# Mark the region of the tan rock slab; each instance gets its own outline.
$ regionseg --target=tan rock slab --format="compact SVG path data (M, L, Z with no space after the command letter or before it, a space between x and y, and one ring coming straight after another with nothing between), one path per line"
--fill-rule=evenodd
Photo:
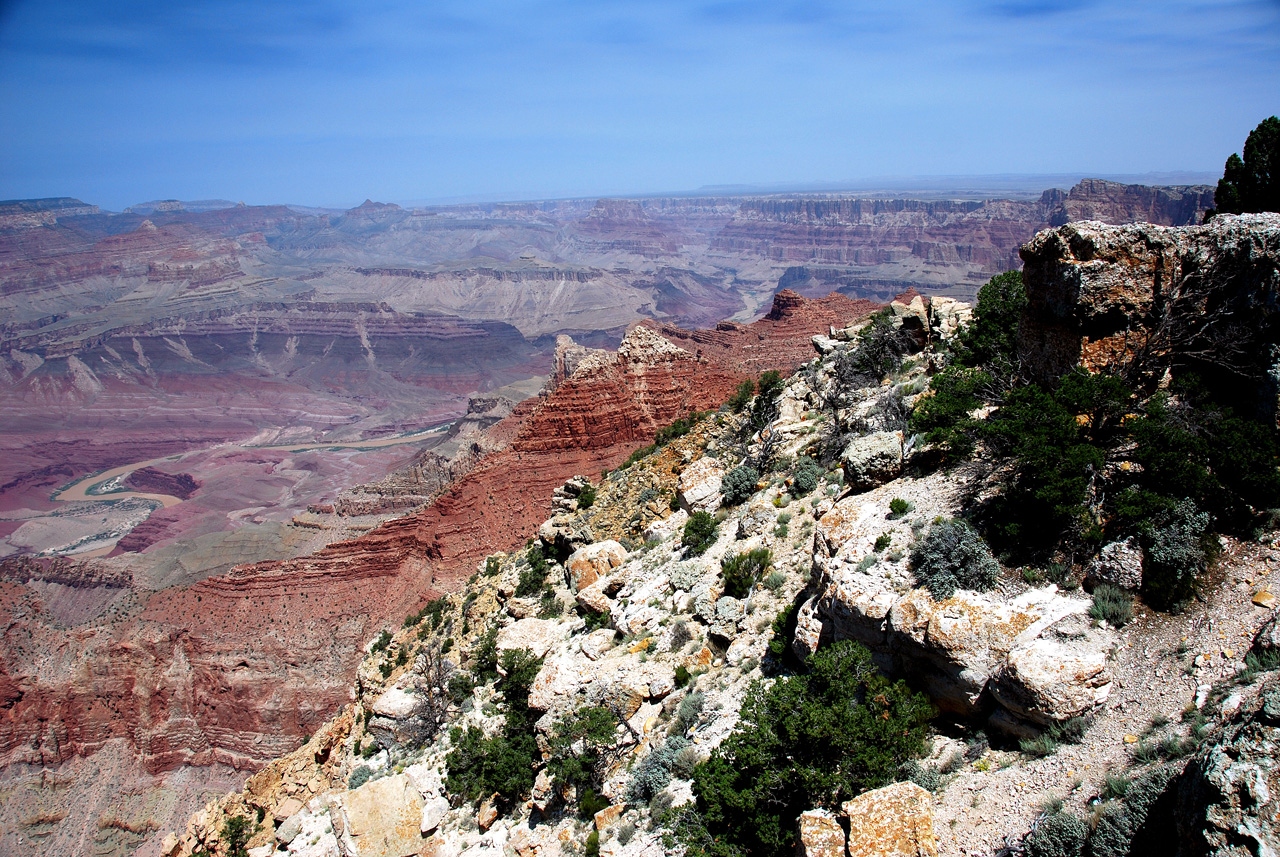
M627 807L622 803L609 806L595 813L594 820L597 831L602 832L607 828L615 824Z
M827 810L817 809L802 813L799 820L800 838L799 857L844 857L846 850L846 839L844 831L835 816Z
M567 560L565 566L568 582L575 593L590 585L603 576L607 575L625 561L626 551L621 544L614 540L607 540L578 549Z
M849 818L850 830L847 853L852 857L935 857L938 853L937 837L934 833L932 794L914 783L896 783L864 794L842 804L843 813Z
M407 777L401 774L370 781L356 790L343 793L340 804L344 830L356 844L357 853L364 857L408 857L419 854L423 844L420 828L424 803L420 793Z

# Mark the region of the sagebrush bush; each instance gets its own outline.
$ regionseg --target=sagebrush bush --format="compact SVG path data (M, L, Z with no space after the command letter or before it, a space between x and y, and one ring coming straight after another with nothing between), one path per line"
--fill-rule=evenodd
M824 472L822 466L812 459L804 457L796 467L793 476L793 487L796 497L802 497L808 495L816 489L818 481Z
M1023 846L1027 857L1082 857L1090 829L1085 821L1070 813L1055 812L1040 820L1033 831L1024 839Z
M951 597L957 589L985 591L995 586L999 568L990 550L979 534L965 520L951 519L932 525L925 536L912 551L911 564L918 585L926 587L935 598L941 600Z
M718 526L713 516L703 510L692 514L686 522L682 534L682 544L694 555L701 555L715 542L718 536Z
M696 724L705 705L705 694L698 692L688 693L683 700L681 700L673 726L676 734L683 734L692 726Z
M1208 514L1200 511L1193 501L1187 499L1179 502L1151 526L1144 541L1145 555L1143 574L1144 591L1154 606L1163 608L1174 607L1189 600L1194 595L1197 577L1205 570L1207 558L1205 542L1210 519Z
M755 493L760 474L756 469L748 465L741 465L729 471L722 479L720 488L723 498L723 502L727 505L737 505L748 499Z
M352 770L348 783L348 788L352 790L356 789L367 782L372 777L373 773L372 769L365 765L361 765Z
M664 789L671 780L676 757L678 753L689 747L689 741L682 734L669 735L666 740L652 749L635 768L628 790L627 800L634 803L646 803Z
M1126 624L1133 618L1133 597L1123 589L1107 584L1100 584L1092 594L1093 600L1089 610L1089 617L1099 620L1104 620L1113 626L1120 627Z

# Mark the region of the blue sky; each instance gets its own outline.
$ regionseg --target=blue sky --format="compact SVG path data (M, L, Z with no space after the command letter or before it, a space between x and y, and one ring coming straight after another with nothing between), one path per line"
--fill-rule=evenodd
M155 198L208 198L346 206L362 201L491 196L517 198L675 191L710 185L829 182L877 176L1076 172L1108 174L1177 170L1217 171L1259 120L1280 111L1280 2L1006 0L1002 2L790 2L786 0L622 0L310 3L263 0L204 2L0 0L0 198L71 195L112 208Z

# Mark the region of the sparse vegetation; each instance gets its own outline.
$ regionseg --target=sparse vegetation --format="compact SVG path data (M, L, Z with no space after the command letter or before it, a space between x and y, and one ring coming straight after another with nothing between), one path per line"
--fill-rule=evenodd
M810 658L808 674L781 678L767 688L757 683L748 691L737 728L694 773L696 808L684 816L678 830L691 854L726 855L789 853L795 849L795 824L800 812L815 806L834 807L864 790L891 782L904 762L922 752L926 723L935 713L927 701L900 682L892 683L878 673L865 646L846 641L822 648Z
M988 590L996 584L998 566L988 547L975 530L965 520L953 519L932 524L926 535L912 551L911 565L918 584L927 587L936 600L950 598L957 589Z
M727 505L738 505L751 497L757 489L757 484L760 478L760 473L754 468L748 465L741 465L729 471L722 479L720 489L723 496L723 502Z
M708 513L703 510L692 514L686 522L682 534L682 543L689 552L696 556L705 552L716 540L718 536L718 525L714 518Z

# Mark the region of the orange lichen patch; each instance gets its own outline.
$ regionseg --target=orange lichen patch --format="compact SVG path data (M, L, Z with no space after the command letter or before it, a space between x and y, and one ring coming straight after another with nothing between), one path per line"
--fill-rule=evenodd
M842 809L849 819L850 831L847 848L848 854L863 857L936 857L938 852L937 839L933 830L932 794L914 783L902 782L865 793L843 804Z

